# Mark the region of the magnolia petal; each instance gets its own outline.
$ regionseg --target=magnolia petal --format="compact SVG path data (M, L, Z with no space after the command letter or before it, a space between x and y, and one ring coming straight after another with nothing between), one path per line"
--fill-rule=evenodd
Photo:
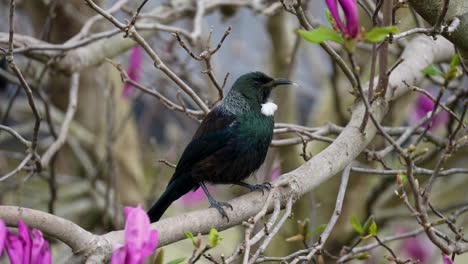
M443 263L444 264L454 264L454 263L451 259L451 258L446 255L442 255Z
M23 264L23 244L19 237L11 231L7 230L6 240L5 247L10 260L10 264Z
M337 0L326 0L326 3L339 29L343 32L345 32L345 28L342 23L340 18L338 9L337 4Z
M423 118L427 116L429 112L433 110L435 104L434 101L424 94L420 94L417 98L412 114L411 119L414 119L414 121L418 121ZM430 131L434 131L436 129L441 125L443 125L447 123L449 119L448 113L444 110L437 114L434 118L430 127ZM423 127L429 126L429 122L423 123Z
M0 257L2 256L3 250L5 243L7 233L7 229L5 223L0 218Z
M126 264L126 256L127 251L125 246L121 244L116 244L113 246L112 253L113 251L111 259L110 264Z
M136 82L139 82L141 73L142 73L142 51L141 47L137 46L136 46L131 49L131 53L129 59L129 64L127 72L128 72L128 77L132 80ZM135 88L132 84L126 82L124 85L123 94L124 97L127 98L134 92Z
M142 249L145 242L149 239L151 227L149 218L145 211L142 209L140 204L135 208L127 209L127 216L125 228L125 239L127 247L130 251L138 249Z
M18 219L18 236L22 243L23 247L23 264L27 264L31 263L31 249L32 243L29 229L27 225L20 219L19 221Z
M50 248L48 241L45 240L44 243L42 250L43 249L41 256L43 256L42 257L39 263L42 264L51 264L52 262L52 260Z
M159 234L157 230L151 230L149 239L148 240L144 245L144 247L142 250L142 254L143 260L154 252L158 244L159 240Z
M139 264L143 262L145 258L152 254L157 246L159 238L158 232L155 230L151 230L151 224L147 214L139 204L136 208L128 207L124 209L126 217L125 232L125 247L120 246L119 250L114 252L116 263L133 264ZM124 262L118 262L117 258L122 258L123 254L125 258Z
M33 228L32 232L33 236L32 241L31 258L31 262L34 263L38 263L42 264L47 262L44 262L44 257L48 252L48 254L50 258L50 253L48 249L48 244L46 240L44 240L43 235L41 231Z
M179 199L175 202L181 204L188 205L195 204L206 200L206 196L202 188L198 188L197 190L190 192L189 192L184 195ZM212 186L207 186L211 194L211 192Z
M344 12L346 19L346 34L352 37L356 37L359 31L359 24L358 11L357 6L355 0L339 0L341 6Z

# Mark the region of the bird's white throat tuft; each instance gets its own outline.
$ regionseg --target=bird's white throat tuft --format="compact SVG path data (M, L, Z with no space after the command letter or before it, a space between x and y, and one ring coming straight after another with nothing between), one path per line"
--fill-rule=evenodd
M271 102L266 102L268 103L262 104L261 113L267 116L272 116L274 114L278 107L277 105Z

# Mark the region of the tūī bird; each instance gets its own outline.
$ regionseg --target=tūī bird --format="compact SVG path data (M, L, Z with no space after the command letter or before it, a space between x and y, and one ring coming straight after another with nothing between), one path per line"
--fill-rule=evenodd
M229 204L217 201L211 196L204 183L225 184L234 184L246 187L252 191L257 190L269 189L271 185L268 183L251 185L242 181L259 168L264 161L272 139L274 124L273 114L277 108L276 104L268 101L270 95L273 88L279 85L294 84L286 79L274 79L261 72L251 72L241 76L236 80L228 94L217 107L207 114L180 158L174 173L164 193L148 212L151 222L158 221L171 203L190 191L202 187L212 207L216 208L222 216L228 218L222 206L233 207Z

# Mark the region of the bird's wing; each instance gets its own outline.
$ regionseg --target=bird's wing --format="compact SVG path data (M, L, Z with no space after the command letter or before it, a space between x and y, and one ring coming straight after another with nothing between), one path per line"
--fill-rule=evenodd
M177 165L173 178L179 175L194 164L208 157L225 146L231 137L235 135L234 131L236 122L235 116L219 108L216 108L207 115L200 125L191 141L184 151Z

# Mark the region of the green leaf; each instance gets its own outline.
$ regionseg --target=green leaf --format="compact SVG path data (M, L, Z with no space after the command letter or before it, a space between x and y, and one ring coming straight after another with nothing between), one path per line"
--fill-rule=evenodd
M358 220L354 214L351 217L351 223L353 227L359 234L364 235L364 233L365 233L363 228Z
M357 257L358 260L364 260L369 258L369 253L365 252L367 253L364 253L358 256Z
M429 75L437 75L445 77L445 74L437 69L434 64L429 64L429 65L420 71L423 73Z
M185 234L187 238L191 239L191 240L194 246L196 243L196 242L193 234L189 231L184 231Z
M186 259L186 257L183 257L179 258L169 261L167 264L178 264L182 262Z
M362 226L363 228L364 234L368 234L369 232L369 228L371 224L374 220L375 219L374 215L370 215L366 220Z
M450 66L451 68L459 66L459 56L460 56L458 53L454 55L451 60Z
M372 221L372 223L369 228L369 234L373 235L374 236L378 235L377 234L377 225L375 221Z
M308 232L307 237L309 237L316 234L321 232L326 228L327 224L323 224L319 226L309 233Z
M390 26L386 27L375 27L370 31L365 33L364 36L366 39L372 42L380 42L384 40L386 40L385 39L389 33L395 33L399 32L399 30L397 26Z
M327 40L336 41L334 42L342 43L344 42L342 38L337 32L330 28L326 26L323 25L318 28L314 30L310 31L300 30L297 31L302 38L307 41L314 43L320 43Z
M221 239L218 232L215 228L212 228L209 233L208 237L210 242L210 246L215 248Z
M461 69L458 67L460 62L459 61L459 54L455 54L452 58L449 69L447 70L446 79L449 81L461 75L462 73Z

